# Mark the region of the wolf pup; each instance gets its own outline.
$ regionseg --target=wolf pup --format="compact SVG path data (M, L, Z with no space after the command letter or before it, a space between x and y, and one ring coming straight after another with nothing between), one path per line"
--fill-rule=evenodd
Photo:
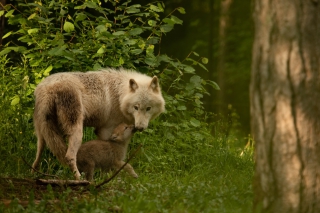
M74 72L57 73L49 76L40 83L35 90L35 100L34 121L35 131L37 138L37 149L36 158L33 164L33 168L37 168L39 164L41 154L46 144L61 163L68 165L74 174L76 179L80 179L80 174L76 165L76 157L78 150L82 143L83 127L86 126L95 127L95 132L100 140L108 140L114 128L121 123L126 123L130 125L134 125L136 129L141 131L147 128L149 121L155 118L165 110L165 102L163 98L157 77L150 77L137 72L123 69L118 70L110 69L87 72L86 73ZM66 138L68 146L64 143Z
M92 140L83 144L80 148L77 154L77 166L80 172L85 172L87 181L92 181L93 179L94 170L99 168L106 172L110 171L112 169L120 169L125 163L124 161L127 150L128 145L133 134L134 129L134 125L128 125L123 123L114 129L111 137L108 141ZM126 164L124 170L130 174L133 177L137 178L138 176L130 164Z

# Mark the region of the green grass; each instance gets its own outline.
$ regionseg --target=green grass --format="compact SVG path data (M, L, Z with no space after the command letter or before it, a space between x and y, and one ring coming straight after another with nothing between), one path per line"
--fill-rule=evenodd
M101 190L91 189L82 193L83 188L72 188L48 187L42 188L6 181L0 181L0 199L14 200L8 207L0 203L0 212L101 212L178 212L231 212L251 212L253 196L252 191L253 162L252 157L252 146L244 148L245 140L230 133L228 139L221 133L212 136L198 129L190 130L185 132L171 128L166 128L154 122L147 131L136 134L131 143L129 154L133 152L139 144L143 144L143 148L130 162L139 176L138 180L133 178L123 172L109 183L103 186ZM24 122L22 118L17 125L20 134L12 134L17 129L12 129L10 137L6 140L0 140L1 145L0 168L0 180L4 178L28 178L34 179L42 176L38 174L32 175L28 166L23 162L22 157L31 164L34 160L36 149L36 139L33 133L32 123ZM63 179L74 179L68 168L63 168L47 149L42 157L41 172L58 175ZM97 172L94 179L99 183L108 177L105 173ZM91 129L87 129L84 140L89 140L94 136ZM20 205L18 201L24 201L29 204ZM5 134L0 134L1 139L5 138Z
M172 163L170 159L161 158L156 151L159 147L153 150L150 147L139 154L139 156L133 160L132 164L139 175L139 179L134 179L123 173L117 178L103 187L101 191L93 190L83 193L79 190L65 189L61 191L49 187L41 196L41 203L36 205L31 203L25 208L16 202L9 207L0 206L0 212L107 212L115 209L120 208L122 212L250 212L252 204L252 195L251 182L253 171L253 165L251 151L240 156L240 152L232 152L225 148L217 146L204 146L202 150L193 150L195 153L191 156L186 156L185 165L181 162ZM96 175L96 181L100 182L107 176L98 172ZM24 170L24 174L20 173L19 177L30 177L29 170ZM33 201L32 194L25 194L25 199ZM58 204L50 204L49 200L59 200ZM11 198L20 197L12 193ZM68 169L61 169L68 174ZM68 178L72 178L71 173ZM192 147L187 149L191 151Z

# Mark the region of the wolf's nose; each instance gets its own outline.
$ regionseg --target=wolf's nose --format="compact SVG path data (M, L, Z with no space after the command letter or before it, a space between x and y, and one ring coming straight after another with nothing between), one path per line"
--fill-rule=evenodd
M142 127L136 127L135 126L134 131L140 131L140 132L144 130L144 128Z

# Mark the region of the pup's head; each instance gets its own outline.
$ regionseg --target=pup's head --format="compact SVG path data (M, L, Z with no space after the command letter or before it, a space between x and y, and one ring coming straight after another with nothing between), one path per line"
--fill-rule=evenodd
M128 125L124 123L122 123L116 127L113 131L111 136L111 140L114 141L119 142L123 142L129 140L130 140L133 135L135 131L134 125Z
M120 107L122 111L129 119L134 120L136 130L142 131L148 127L149 121L155 118L162 113L165 109L165 102L162 96L161 91L158 80L158 79L155 75L153 78L135 79L130 79L128 83L129 93L124 97L123 102Z

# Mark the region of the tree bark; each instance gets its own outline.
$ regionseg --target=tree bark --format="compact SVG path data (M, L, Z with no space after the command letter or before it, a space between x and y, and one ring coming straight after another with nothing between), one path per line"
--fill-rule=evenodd
M250 90L251 108L251 128L256 145L255 150L254 203L254 212L279 212L283 213L308 212L320 212L320 87L320 2L316 0L284 0L280 1L272 0L255 0L254 12L255 32Z
M3 14L0 18L0 48L2 44L2 38L4 35L5 18L5 17ZM6 4L6 0L0 0L0 11L4 9L3 8Z
M218 94L219 108L219 112L221 112L225 111L226 107L224 106L225 104L225 79L226 63L227 41L227 31L229 23L229 13L231 5L233 0L221 0L220 9L219 32L219 46L218 53L219 53L217 69L218 71L218 78L217 82L220 88L220 90Z

